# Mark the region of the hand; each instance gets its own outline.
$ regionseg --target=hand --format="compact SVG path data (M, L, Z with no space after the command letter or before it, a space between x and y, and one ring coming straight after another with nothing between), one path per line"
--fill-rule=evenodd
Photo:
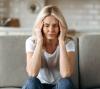
M67 28L64 26L59 22L60 32L59 39L58 37L59 43L60 44L65 41L66 34L67 32Z
M38 42L43 43L43 38L42 31L43 25L43 21L40 21L36 26L35 32L36 32L37 41L40 41Z

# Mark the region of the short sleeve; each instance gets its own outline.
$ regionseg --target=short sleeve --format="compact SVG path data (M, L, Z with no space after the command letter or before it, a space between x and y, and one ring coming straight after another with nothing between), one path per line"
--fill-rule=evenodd
M29 37L26 41L25 45L26 49L26 53L29 52L34 52L35 46L36 46L32 38L33 37Z
M66 44L66 49L68 52L72 52L70 51L75 52L75 42L72 40L70 41Z

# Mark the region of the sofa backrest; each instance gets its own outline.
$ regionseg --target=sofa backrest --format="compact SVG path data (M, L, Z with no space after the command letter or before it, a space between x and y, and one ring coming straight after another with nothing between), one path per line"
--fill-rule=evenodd
M80 36L79 39L79 60L80 76L80 85L81 89L85 89L89 88L89 89L91 88L96 89L100 88L100 69L99 71L100 67L100 34L88 34L86 35Z
M78 38L76 37L74 38L75 46L75 69L73 77L72 75L72 80L74 85L76 89L79 89L79 72L78 59Z
M6 36L0 36L0 88L13 87L21 87L27 79L26 66L26 60L25 47L25 43L26 39L30 36L28 35L14 35L12 36L10 35ZM78 89L79 84L78 79L78 65L77 50L77 38L74 39L76 46L75 44L76 48L76 54L75 61L76 63L75 68L75 72L73 76L72 77L73 82L76 88Z
M27 79L27 75L25 67L26 65L25 49L25 40L29 37L25 35L17 35L15 36L0 36L0 87L21 87L26 79Z

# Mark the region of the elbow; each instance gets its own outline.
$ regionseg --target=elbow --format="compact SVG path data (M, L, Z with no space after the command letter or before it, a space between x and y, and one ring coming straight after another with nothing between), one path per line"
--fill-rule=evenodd
M31 68L26 67L26 71L28 75L28 76L37 77L38 73L34 70Z
M71 77L71 73L61 73L61 76L62 78Z
M64 70L66 71L60 72L62 78L71 77L73 75L73 71L71 70Z

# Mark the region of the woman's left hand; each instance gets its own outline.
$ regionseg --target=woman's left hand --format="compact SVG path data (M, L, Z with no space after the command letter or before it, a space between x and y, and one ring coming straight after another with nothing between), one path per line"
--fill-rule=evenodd
M65 41L66 34L67 32L67 28L64 26L59 22L60 32L59 39L58 37L59 43L59 44Z

